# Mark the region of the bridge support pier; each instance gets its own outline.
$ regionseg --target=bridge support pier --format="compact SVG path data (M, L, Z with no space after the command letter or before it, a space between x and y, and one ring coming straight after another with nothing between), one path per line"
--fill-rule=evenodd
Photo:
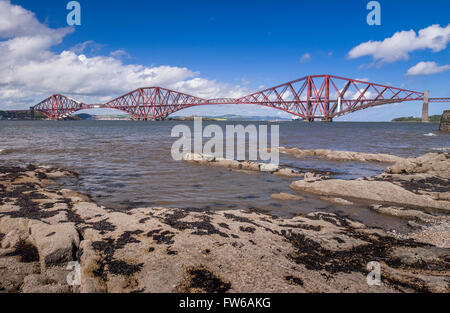
M425 91L424 94L424 98L422 112L422 123L428 123L429 121L429 114L428 110L429 106L429 91Z
M12 119L17 119L18 117L18 116L17 112L7 112L7 118Z

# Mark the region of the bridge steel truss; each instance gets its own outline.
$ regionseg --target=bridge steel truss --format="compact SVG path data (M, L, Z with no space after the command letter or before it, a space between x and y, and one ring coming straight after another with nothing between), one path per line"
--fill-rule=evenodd
M251 104L264 106L284 111L308 121L321 120L330 121L334 118L356 111L385 104L409 101L424 101L424 93L373 83L366 81L346 78L330 75L311 75L239 98L227 98L205 99L160 87L140 88L119 97L104 104L91 105L85 104L61 95L53 95L30 109L41 112L51 119L62 119L79 110L93 108L109 108L123 111L131 115L134 119L163 120L173 113L187 108L202 105L232 104L237 105ZM430 98L429 102L450 102L450 98Z
M167 118L170 114L181 110L190 107L204 104L207 100L161 87L150 87L148 88L140 88L131 92L106 103L102 106L105 108L117 109L127 113L136 119L142 119L161 120Z
M77 111L90 108L90 106L86 104L77 101L68 97L58 94L49 97L41 102L35 106L30 108L32 112L39 112L45 114L49 119L53 119L55 120L59 119L63 119L67 117Z
M365 81L345 78L329 75L318 75L314 76L309 76L255 93L242 98L238 99L238 103L246 103L262 105L282 110L300 117L305 120L312 121L316 119L329 120L342 115L366 108L389 103L420 100L423 100L424 93L372 83Z

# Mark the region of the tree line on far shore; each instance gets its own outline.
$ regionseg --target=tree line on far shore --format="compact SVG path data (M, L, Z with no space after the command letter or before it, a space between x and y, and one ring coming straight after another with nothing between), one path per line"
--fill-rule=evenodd
M409 116L411 117L401 117L393 119L392 122L421 122L422 119L417 117ZM433 115L429 117L429 121L432 122L440 122L442 116L440 115Z

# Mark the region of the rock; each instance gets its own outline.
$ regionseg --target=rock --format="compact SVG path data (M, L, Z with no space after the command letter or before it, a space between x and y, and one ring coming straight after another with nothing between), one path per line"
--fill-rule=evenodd
M397 207L378 205L370 205L369 208L379 213L398 217L408 219L419 220L423 222L429 222L438 221L442 220L442 217L435 216L422 211ZM448 220L450 223L450 218Z
M7 234L13 231L17 231L18 232L23 236L27 234L28 234L28 226L29 220L24 218L12 218L8 216L4 216L0 218L0 233Z
M256 171L260 171L264 164L248 161L237 161L237 165L238 169L243 170ZM270 167L265 167L268 169L270 169Z
M105 283L101 280L101 263L102 259L100 255L94 250L93 246L93 242L90 240L83 240L80 244L81 258L80 256L81 274L81 282L82 282L80 290L81 293L103 293L107 291Z
M8 257L0 257L0 293L4 292L11 293L15 293L20 292L20 288L22 285L25 277L32 274L38 274L40 271L39 266L37 262L33 262L29 263L19 262L17 258L13 256Z
M293 169L287 168L281 168L276 172L273 174L286 177L304 177L305 174Z
M151 208L137 208L126 211L108 209L69 192L62 193L54 189L45 191L36 184L33 191L47 196L45 203L54 205L47 208L33 199L28 202L32 210L6 211L8 204L0 204L0 225L10 233L17 220L22 218L29 223L30 238L38 248L25 244L0 255L0 290L30 292L42 291L53 292L96 292L173 292L177 291L200 292L366 292L449 292L447 279L450 275L449 247L439 251L425 243L430 239L445 247L448 236L448 223L421 227L427 232L418 231L415 239L368 226L340 215L322 211L288 217L274 216L255 211L249 212L237 210L205 211L199 209ZM390 183L389 192L399 199L406 195L392 188L411 189L411 180L394 181L401 173L365 180L354 181L357 186L349 188L338 180L325 180L302 184L314 186L337 182L336 189L353 196L358 188L362 188L382 199L386 189L362 183ZM80 261L81 288L70 288L64 283L65 265L75 257ZM365 265L372 260L380 260L383 273L381 286L367 286ZM420 174L430 180L420 183L420 192L425 192L436 185L433 177ZM9 194L12 189L30 185L11 185L9 178L2 181L0 172L0 182L5 186L1 192ZM431 197L408 191L418 197ZM232 166L240 162L228 160ZM208 166L219 162L205 162ZM16 202L17 196L11 196L11 200ZM81 244L77 229L82 235ZM395 183L405 184L405 188Z
M408 222L408 226L412 228L419 229L422 227L421 225L411 220L409 221Z
M330 179L330 180L307 182L309 181L296 181L290 185L292 189L311 193L329 197L337 197L345 199L355 199L369 201L373 203L403 206L415 208L426 208L450 212L450 208L447 203L434 200L430 197L416 194L392 183L384 181L352 180L349 181L337 179Z
M191 153L187 153L183 156L183 160L186 161L201 161L214 162L216 161L216 157L212 155L205 154Z
M25 241L28 237L28 234L20 231L18 230L13 230L6 234L5 236L1 241L1 248L5 249L12 248L18 245L21 241Z
M89 197L81 193L66 189L61 189L60 191L63 197L69 198L71 199L73 203L85 202L89 202L91 201Z
M450 132L450 110L445 110L443 113L440 124L440 131L445 132Z
M183 161L198 161L202 160L202 158L200 154L192 153L187 153L183 155Z
M30 236L38 250L41 267L44 272L46 268L56 265L65 264L73 260L73 255L80 243L79 235L73 223L67 223L54 225L50 225L36 221L31 221L29 225Z
M415 240L433 245L437 247L446 248L450 248L450 222L435 222L430 225L426 226L422 226L418 231L416 231L409 235L409 237Z
M432 194L430 193L433 199L437 200L441 200L450 201L450 192L437 192Z
M24 280L23 284L21 288L22 293L67 293L71 292L70 286L66 284L61 284L53 280L46 278L42 277L42 275L32 274L33 275L26 276Z
M329 179L329 176L321 175L317 173L308 172L304 174L304 181L307 182L311 182L320 181L325 179Z
M285 200L302 201L304 200L304 198L300 196L292 194L286 193L281 193L277 194L272 194L271 197L272 198L276 200L280 200L284 201Z
M275 172L279 170L279 165L273 164L264 164L264 163L260 165L260 171L263 172Z
M422 156L415 158L410 158L402 160L396 163L392 166L386 169L386 173L391 174L416 174L420 173L436 175L442 177L450 178L450 153L429 153Z
M333 197L321 197L321 199L329 202L341 205L353 205L354 203L350 201L341 198Z
M274 174L282 176L293 177L303 177L303 173L301 173L293 169L285 168L280 168L280 166L276 164L259 163L250 161L239 161L200 154L188 153L183 156L183 161L190 163L195 163L195 164L227 168L233 171L238 171L244 173L250 173L250 171L257 172L265 172Z
M327 160L334 161L346 161L369 162L392 163L398 162L404 158L396 156L387 154L376 154L356 152L342 151L338 151L322 149L312 150L303 150L296 148L289 148L280 147L279 150L282 153L288 154L293 156L297 158L314 157L322 158Z

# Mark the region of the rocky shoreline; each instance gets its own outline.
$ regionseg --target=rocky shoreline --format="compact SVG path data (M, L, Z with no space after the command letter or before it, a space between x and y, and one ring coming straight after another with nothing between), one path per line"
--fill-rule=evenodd
M320 158L331 161L345 161L366 162L393 163L401 161L403 158L396 156L388 154L381 154L366 153L346 151L339 151L324 149L308 150L304 150L297 148L291 148L279 147L278 149L280 153L287 154L299 158L313 157Z
M0 167L0 292L283 292L450 292L450 245L448 241L449 179L449 153L427 155L416 159L400 159L381 176L351 181L339 181L319 174L291 173L293 179L303 179L293 183L291 188L333 199L366 204L383 214L393 214L409 220L416 230L409 235L398 236L330 212L317 212L286 218L275 217L263 212L247 212L238 210L208 211L196 209L142 208L120 210L99 206L88 197L75 191L52 187L59 179L73 177L75 173L69 171L36 167ZM381 286L367 285L367 264L373 261L381 263ZM76 267L66 267L78 263L80 283L70 287L66 278ZM275 198L302 201L298 194L278 194ZM242 166L230 164L233 170L248 170ZM195 160L206 166L212 162ZM414 194L413 201L407 200Z

